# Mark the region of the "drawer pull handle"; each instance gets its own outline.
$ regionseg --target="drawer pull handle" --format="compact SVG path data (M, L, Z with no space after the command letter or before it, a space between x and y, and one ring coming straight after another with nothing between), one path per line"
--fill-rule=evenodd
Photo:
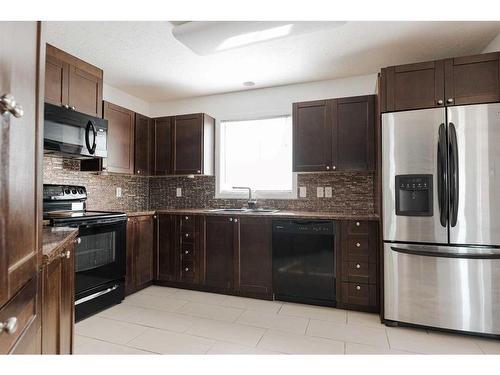
M81 240L82 241L80 237L78 237L75 241L76 244L81 244Z
M360 226L360 222L356 222L356 226L359 227Z
M10 335L15 333L17 331L18 325L18 319L15 317L11 317L4 322L0 322L0 333L5 332Z
M359 248L361 245L358 241L356 244L356 248L357 246Z
M188 216L185 216L185 219L186 221L190 219L189 218Z
M356 290L359 290L357 291L361 290L361 286L357 285L356 288Z
M356 264L356 268L359 269L361 268L360 264Z
M187 266L185 269L186 272L190 270L189 269Z
M186 249L185 254L189 254L189 251L187 250Z
M234 220L232 218L228 218L230 219L228 220L232 222Z
M185 235L186 238L190 236L189 235L187 232Z
M60 257L63 258L70 259L71 255L71 253L68 249L67 251L60 254Z

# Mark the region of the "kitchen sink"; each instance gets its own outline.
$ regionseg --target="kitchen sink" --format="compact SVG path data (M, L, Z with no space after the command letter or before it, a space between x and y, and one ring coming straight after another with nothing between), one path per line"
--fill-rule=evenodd
M206 211L209 212L222 212L235 213L233 212L240 213L274 213L279 211L280 210L270 209L258 208L254 209L242 208L221 208L219 209L210 209Z

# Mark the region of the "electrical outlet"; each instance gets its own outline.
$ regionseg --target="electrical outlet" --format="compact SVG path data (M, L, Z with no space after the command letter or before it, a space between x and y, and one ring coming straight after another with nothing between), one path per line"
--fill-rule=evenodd
M176 188L176 197L182 197L182 188Z
M116 190L116 197L120 198L121 196L122 198L122 189L121 187L117 187Z
M332 198L332 187L325 187L325 197L328 198Z
M324 196L324 188L322 187L317 187L317 197L319 198L323 198Z
M300 187L299 188L299 197L301 198L305 198L307 196L306 187L302 186Z

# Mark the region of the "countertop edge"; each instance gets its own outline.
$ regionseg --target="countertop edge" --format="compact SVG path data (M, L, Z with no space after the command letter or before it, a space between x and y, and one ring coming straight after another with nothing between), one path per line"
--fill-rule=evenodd
M61 229L61 227L43 227L43 251L42 260L40 266L43 267L49 264L61 254L66 245L77 237L79 230L78 228L69 228L68 229L56 237L60 238L50 238L50 236L54 236L55 230Z

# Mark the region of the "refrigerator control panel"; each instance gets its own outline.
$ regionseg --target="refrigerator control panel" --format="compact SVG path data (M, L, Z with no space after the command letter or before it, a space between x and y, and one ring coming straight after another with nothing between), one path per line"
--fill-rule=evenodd
M433 216L433 188L433 175L420 175L412 174L410 175L395 175L396 200L395 204L396 208L396 215L405 216Z

